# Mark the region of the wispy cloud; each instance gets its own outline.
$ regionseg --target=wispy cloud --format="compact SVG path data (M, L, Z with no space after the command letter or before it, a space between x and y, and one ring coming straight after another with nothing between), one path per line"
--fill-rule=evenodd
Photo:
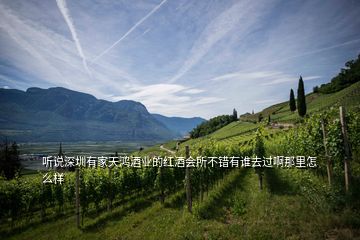
M307 76L302 78L304 79L302 80L306 81L313 80L321 78L321 76Z
M2 49L1 54L2 59L11 62L13 67L9 68L5 66L5 70L17 73L15 75L23 75L21 81L24 83L21 85L13 83L10 87L17 87L24 90L28 87L36 86L41 87L60 86L93 94L100 98L105 98L111 92L121 93L127 91L124 88L127 84L136 82L136 79L119 67L105 61L97 65L92 79L97 81L89 81L89 75L85 70L79 71L79 69L83 69L82 61L78 54L77 50L74 46L74 42L62 35L44 26L44 25L22 17L12 10L0 3L0 13L1 19L0 24L1 36L7 43L6 48ZM16 76L8 75L13 79L21 80ZM114 79L122 80L121 86ZM6 72L1 72L4 76ZM0 80L5 81L3 77Z
M343 47L349 45L355 44L360 42L360 37L359 39L355 39L348 41L340 43L325 47L316 49L314 50L304 52L300 54L297 54L285 57L282 57L278 59L262 64L254 66L253 69L257 69L261 68L275 64L285 62L294 59L317 54L335 49Z
M133 26L120 38L109 47L102 52L94 58L91 62L92 63L96 62L99 59L103 56L118 44L123 40L130 34L140 25L147 19L157 11L161 6L167 2L167 0L163 0L163 1L152 9L146 16L141 19ZM142 33L145 34L146 32Z
M149 28L145 30L142 34L142 36L143 36L148 33L151 29Z
M205 92L205 90L201 89L192 88L192 89L185 90L184 92L188 94L199 94L200 93Z
M243 34L251 28L256 21L260 19L260 13L263 7L262 3L256 5L251 1L239 1L224 11L206 26L204 30L194 44L190 51L189 55L182 66L177 72L168 82L173 83L179 79L198 63L208 52L211 48L228 34L232 30L237 26L237 31L242 32Z
M33 39L35 38L36 41L40 41L44 40L43 35L34 34L34 30L32 26L27 24L15 15L11 10L4 6L0 4L0 11L3 21L0 21L0 27L10 38L12 42L18 44L18 46L32 57L31 61L27 61L26 55L17 57L15 54L11 55L9 59L18 65L22 65L22 68L30 72L35 69L37 70L37 74L39 75L51 83L55 83L54 78L61 78L63 77L59 70L50 63L42 52L48 49L38 48L39 45L35 45ZM44 66L38 70L35 66L33 69L33 64ZM36 59L36 64L34 60L34 59Z
M91 72L88 67L87 62L87 61L83 52L81 44L79 38L78 38L76 29L73 23L73 21L69 12L69 10L66 3L66 0L56 0L57 5L69 29L73 40L74 40L76 47L80 57L82 58L82 61L84 68L91 78Z
M271 78L280 74L279 72L273 71L257 71L252 72L244 71L238 71L240 72L235 72L222 75L212 78L211 81L215 81L215 82L219 81L232 80L241 80L243 81L257 79Z
M298 81L299 77L300 76L296 76L282 73L278 75L268 79L269 80L261 84L264 86L274 85L278 84L287 83L291 83L291 82L295 83ZM306 81L317 79L321 78L321 76L303 76L303 80Z
M25 83L18 80L12 79L14 78L9 78L9 77L2 74L0 74L0 81L10 85L14 87L14 88L21 89L25 86L26 88L26 84ZM10 87L6 85L2 88L10 88Z
M259 83L263 86L267 86L290 82L295 82L298 80L299 76L294 75L285 73L280 71L253 71L255 72L247 71L238 71L240 72L235 72L217 76L209 80L214 82L233 81L247 82L252 81L255 85L255 83ZM303 80L306 81L317 79L321 78L321 76L315 75L313 76L303 76Z
M99 1L56 1L12 0L0 2L0 85L23 90L33 86L45 88L59 86L92 94L98 98L113 101L128 99L142 102L152 112L175 116L201 116L206 118L231 112L234 107L241 113L266 107L270 104L287 100L289 88L296 88L300 74L305 81L305 90L309 91L312 87L329 81L347 61L358 56L360 47L360 20L359 16L360 4L334 0L325 2L320 0L286 1L277 0L185 1L148 0L128 1L107 0L105 5Z
M190 88L183 85L175 84L154 84L152 85L135 85L129 88L129 94L121 96L113 96L113 100L116 101L126 99L136 99L141 102L145 104L151 112L160 112L164 114L171 115L176 114L187 115L188 108L193 108L201 105L205 105L220 102L226 99L221 97L205 96L197 95L204 92L202 89ZM171 106L171 109L168 107Z

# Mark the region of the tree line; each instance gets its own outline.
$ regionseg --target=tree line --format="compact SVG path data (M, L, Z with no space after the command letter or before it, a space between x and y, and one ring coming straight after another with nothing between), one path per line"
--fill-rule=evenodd
M324 84L323 83L320 87L316 86L313 89L314 92L325 93L325 94L337 92L359 81L360 79L360 54L359 54L357 59L353 60L351 60L345 63L345 68L342 68L339 74L333 78L332 78L331 82Z
M196 138L204 136L216 131L217 130L229 124L230 123L238 120L238 116L235 108L232 115L222 115L212 118L209 120L200 124L192 130L191 129L190 136L192 138Z

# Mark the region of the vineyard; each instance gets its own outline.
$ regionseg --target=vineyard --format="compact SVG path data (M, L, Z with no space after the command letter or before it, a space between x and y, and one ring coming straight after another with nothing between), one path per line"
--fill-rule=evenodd
M295 127L287 129L272 128L268 123L235 122L208 136L198 139L193 139L181 144L176 156L185 156L189 154L194 158L201 156L253 156L257 140L255 134L260 127L267 156L317 156L317 169L273 168L264 170L264 189L259 192L256 172L251 168L210 167L204 168L192 168L190 173L192 205L191 213L187 211L187 180L185 168L149 167L136 168L90 169L79 168L79 200L81 221L78 231L76 224L76 173L67 172L63 185L42 184L42 174L30 177L22 177L9 181L1 180L0 191L0 230L3 235L12 238L32 238L37 234L48 238L52 232L51 228L63 224L71 230L55 233L55 238L72 238L73 236L99 238L98 233L91 231L95 228L110 238L124 234L139 239L151 233L146 229L157 228L163 229L150 234L151 238L236 238L240 236L250 236L254 238L283 238L299 236L303 238L318 239L331 234L345 237L354 236L360 226L360 213L359 190L355 187L359 184L360 168L360 121L357 109L348 112L345 117L349 144L352 155L350 188L346 192L344 176L344 160L346 156L343 133L338 108L333 108L307 118ZM170 153L155 147L133 155L151 155L166 156ZM129 231L126 224L134 229L143 228L139 231ZM174 142L164 146L175 148ZM186 152L185 146L189 146L190 153ZM27 229L35 227L31 234ZM300 224L295 229L292 224Z

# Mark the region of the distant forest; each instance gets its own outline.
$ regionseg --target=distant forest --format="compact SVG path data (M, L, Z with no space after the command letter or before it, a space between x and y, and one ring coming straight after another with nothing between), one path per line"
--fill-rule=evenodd
M325 93L325 94L337 92L347 87L360 80L360 54L359 54L357 59L355 60L351 60L345 63L345 68L342 68L340 73L331 80L332 81L326 84L322 84L319 88L318 86L314 87L314 92Z

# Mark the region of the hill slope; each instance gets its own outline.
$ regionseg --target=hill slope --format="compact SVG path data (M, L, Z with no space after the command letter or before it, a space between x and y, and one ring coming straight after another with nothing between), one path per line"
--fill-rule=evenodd
M270 106L255 114L244 114L240 116L240 120L229 124L208 135L201 137L188 140L182 146L188 145L190 146L205 143L209 140L213 140L218 143L223 142L227 144L235 142L240 145L247 144L254 136L255 131L263 124L258 122L258 117L261 113L264 118L263 121L267 121L267 116L270 115L272 122L278 122L275 127L268 127L264 133L266 138L271 138L287 129L300 119L297 112L292 113L289 109L289 102L283 102ZM360 112L360 82L358 82L338 92L329 94L315 93L308 94L306 97L308 113L311 114L333 107L344 106L348 109L358 109ZM155 154L161 150L157 146L146 149L145 154L150 152ZM169 148L174 149L175 141L163 144Z
M307 113L309 114L323 110L332 107L337 107L341 105L351 108L359 106L360 102L360 82L358 82L338 92L329 94L317 93L311 93L306 96L307 108ZM244 121L257 121L260 113L266 120L269 115L273 121L284 122L294 122L300 119L297 112L292 113L289 108L289 102L287 101L277 104L273 105L255 114L245 114L240 116L240 119Z
M159 121L147 111L146 107L139 102L124 100L116 102L111 102L97 99L91 95L70 90L63 88L56 87L47 89L33 88L29 88L26 92L13 89L0 89L0 137L18 141L75 141L90 140L94 141L103 140L163 140L175 138L176 134Z
M156 119L162 123L168 128L172 130L182 136L184 136L187 134L195 127L206 120L202 118L198 117L189 118L175 117L168 117L158 114L152 114Z

